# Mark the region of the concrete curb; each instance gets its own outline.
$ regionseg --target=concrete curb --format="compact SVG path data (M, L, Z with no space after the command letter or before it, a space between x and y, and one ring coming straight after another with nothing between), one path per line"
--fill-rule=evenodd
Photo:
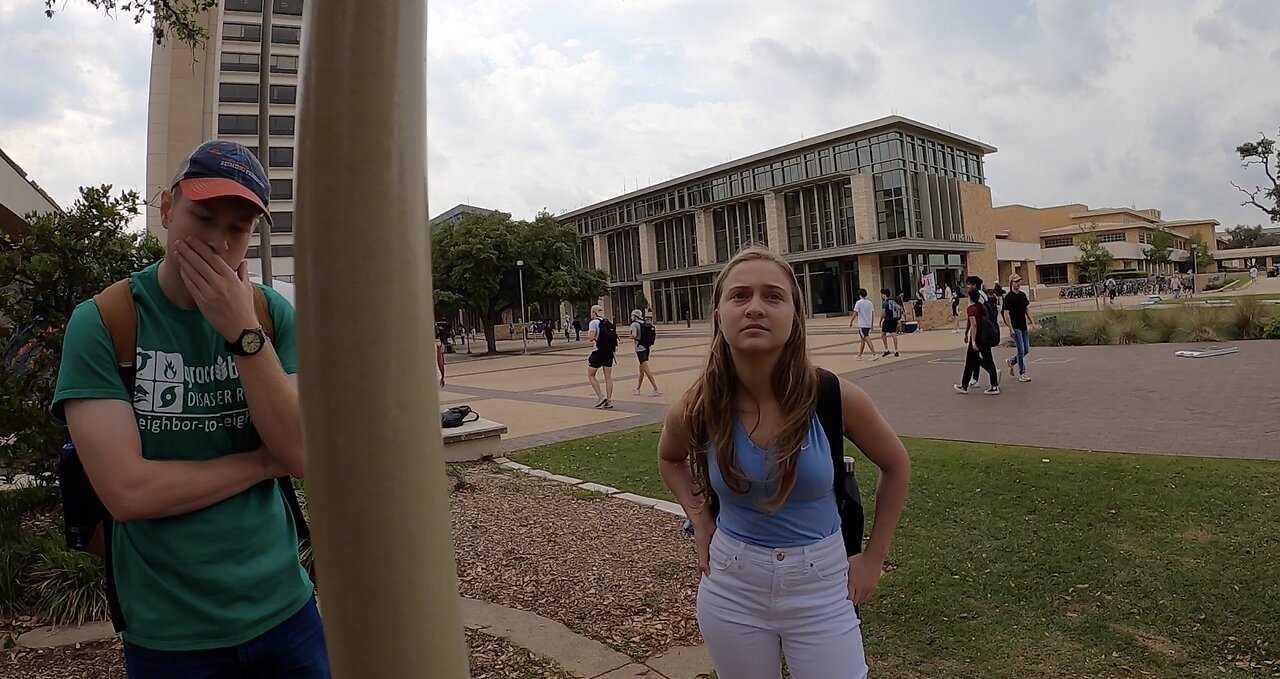
M615 488L567 476L554 474L545 470L533 468L513 461L504 457L494 458L493 462L504 468L516 471L534 477L562 483L587 491L604 494L613 498L624 500L660 511L685 518L686 514L682 506L669 501L628 493L622 492Z

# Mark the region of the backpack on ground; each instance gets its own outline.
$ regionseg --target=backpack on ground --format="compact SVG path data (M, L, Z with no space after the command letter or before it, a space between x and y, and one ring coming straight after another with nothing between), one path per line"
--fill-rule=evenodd
M639 336L639 344L647 348L652 347L656 341L656 328L652 323L646 320L640 321Z
M107 596L112 621L117 633L126 629L114 582L111 548L112 517L99 498L84 470L69 431L56 468L62 496L65 541L68 549L87 552L104 559ZM118 372L127 393L134 392L137 325L137 313L128 278L113 284L93 298L114 348ZM281 495L294 519L299 542L309 540L310 533L291 479L286 476L277 479ZM255 311L259 322L268 336L274 335L274 325L265 295L260 286L252 285Z
M977 342L980 346L989 348L999 346L1000 336L998 302L994 296L990 296L980 305L981 317L977 335Z
M847 556L861 553L865 526L865 517L860 490L852 465L847 466L844 454L844 431L841 386L838 376L820 367L817 371L818 381L818 396L815 411L824 434L828 440L834 472L834 487L838 510L841 520L841 531ZM716 494L708 488L710 513L713 519L718 516L720 504Z
M601 318L599 321L596 343L597 349L604 352L609 353L615 352L618 346L619 342L615 326L612 321L606 318Z

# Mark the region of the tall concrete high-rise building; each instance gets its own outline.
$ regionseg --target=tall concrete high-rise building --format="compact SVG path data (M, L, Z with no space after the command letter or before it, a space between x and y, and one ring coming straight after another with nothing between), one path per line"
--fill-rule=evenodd
M147 174L147 229L164 240L159 213L159 193L168 187L174 171L183 157L204 140L216 138L239 142L257 153L271 178L272 246L272 272L274 278L292 282L294 275L294 156L301 42L303 38L303 0L271 0L269 120L259 120L259 82L263 0L225 0L202 18L211 38L198 50L172 40L153 48L148 123ZM268 125L270 148L265 153L258 150L258 133L260 124ZM259 271L258 248L256 244L249 251L250 270Z

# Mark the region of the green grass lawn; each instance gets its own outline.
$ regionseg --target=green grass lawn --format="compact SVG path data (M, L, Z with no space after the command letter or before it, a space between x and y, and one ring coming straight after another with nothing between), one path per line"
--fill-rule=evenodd
M1280 676L1280 465L1264 462L1104 454L904 439L914 462L912 489L890 559L893 569L863 613L868 652L886 677L1205 676ZM513 456L522 463L655 497L671 498L657 473L655 455L659 427L653 426L538 449ZM859 479L870 497L876 468L860 457Z

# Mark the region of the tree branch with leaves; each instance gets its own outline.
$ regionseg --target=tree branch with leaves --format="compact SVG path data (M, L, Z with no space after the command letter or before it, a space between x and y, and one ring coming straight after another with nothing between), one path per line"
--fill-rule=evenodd
M201 20L201 15L218 7L220 0L83 0L92 6L103 11L108 17L115 18L120 14L131 17L136 25L146 20L151 20L153 37L157 44L162 44L170 35L177 40L194 48L202 46L211 36ZM58 6L65 5L66 0L45 0L45 15L51 19L55 16Z
M1095 229L1091 228L1080 241L1078 245L1081 253L1077 259L1077 263L1087 280L1094 285L1094 294L1096 306L1100 306L1097 297L1097 287L1105 278L1114 263L1114 258L1112 254L1099 239Z
M1255 185L1253 189L1248 189L1231 180L1231 185L1248 197L1241 205L1255 207L1267 214L1272 222L1280 223L1280 152L1277 148L1276 140L1271 139L1260 132L1260 139L1255 142L1248 142L1237 147L1236 150L1242 161L1242 166L1246 168L1256 165L1261 166L1267 183Z

